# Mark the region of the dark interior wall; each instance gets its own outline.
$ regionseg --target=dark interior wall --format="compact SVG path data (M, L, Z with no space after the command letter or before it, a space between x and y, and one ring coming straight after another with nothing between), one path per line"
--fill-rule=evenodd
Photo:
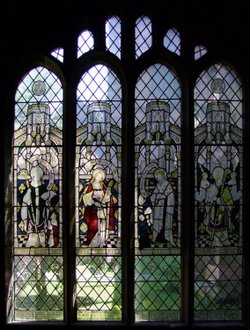
M189 31L193 39L215 48L223 48L232 51L232 48L237 48L239 52L244 52L249 46L250 40L249 31L248 6L248 1L240 0L236 1L216 0L154 0L111 0L103 1L99 0L91 1L82 0L62 1L58 0L30 1L2 0L0 13L1 29L1 50L10 54L34 50L44 50L63 44L66 37L82 28L83 22L87 22L91 25L95 26L101 21L97 17L101 18L112 13L122 16L124 19L142 14L157 18L161 18L168 24L180 25L184 31Z
M248 5L248 0L227 1L222 0L104 0L48 0L38 1L0 0L0 64L1 74L0 85L4 97L6 94L5 89L7 85L7 79L11 79L18 74L21 61L33 54L48 55L56 47L66 48L84 28L89 28L94 32L98 47L102 47L102 41L99 37L105 21L109 15L119 15L122 20L132 24L139 15L148 15L154 22L156 33L165 31L175 25L185 38L185 47L192 49L197 45L201 44L208 48L209 56L235 63L240 74L248 76L248 64L249 60L248 51L250 47L250 25Z
M83 29L90 28L95 34L96 46L102 48L102 40L98 37L108 15L119 15L122 20L132 24L139 15L147 15L155 22L156 36L158 32L164 33L169 28L175 26L185 38L185 47L192 49L197 45L201 44L207 47L210 56L236 64L236 69L243 80L247 80L250 72L248 51L250 47L250 25L248 5L248 0L227 1L223 0L105 0L46 0L40 1L0 0L0 68L1 72L0 85L2 97L2 104L10 99L10 85L15 86L23 71L22 63L33 54L48 55L55 47L62 47L66 49Z

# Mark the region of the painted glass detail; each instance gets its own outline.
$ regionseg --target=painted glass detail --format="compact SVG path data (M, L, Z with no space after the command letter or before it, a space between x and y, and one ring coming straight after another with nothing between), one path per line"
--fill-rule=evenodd
M43 67L36 67L24 76L19 84L15 97L15 112L13 150L13 174L14 192L13 196L14 216L14 254L15 258L14 269L14 319L18 320L43 319L41 320L63 319L62 298L62 256L62 210L62 105L62 89L61 82L55 74ZM58 268L58 272L55 276L51 272L54 267ZM52 286L48 284L50 276L53 276ZM58 299L58 304L52 303Z
M180 262L180 218L181 214L180 209L181 198L180 193L181 166L180 101L180 84L175 74L166 66L159 64L155 64L146 69L140 76L136 84L135 123L135 152L136 164L135 201L136 205L135 210L135 294L135 313L137 321L148 320L156 321L180 319L181 301ZM168 285L175 287L171 295L168 290L163 290L159 282L165 267L169 268L169 277L166 273L166 289ZM156 291L150 289L154 285ZM171 266L175 271L170 271Z
M78 292L77 303L78 319L86 319L91 314L90 319L95 320L99 319L112 320L121 318L121 304L115 301L120 299L121 292L110 285L106 290L107 278L121 272L120 251L121 225L121 86L119 80L112 70L103 65L96 65L83 74L77 89L77 122L76 155L76 241L78 257L77 273L81 274L77 279ZM96 282L87 280L81 269L84 260L89 260L89 270L96 267L96 258L90 258L92 254L98 255L102 262L96 271L104 272L105 266L113 262L117 265L111 276L110 271ZM92 304L83 306L81 302L84 296L96 297L97 301ZM103 292L107 290L108 300L96 296L96 284ZM89 288L88 295L84 288L87 284ZM104 303L97 303L98 299L102 299ZM80 255L89 256L83 259ZM119 286L121 285L115 282Z
M195 320L241 320L242 316L241 300L242 296L242 198L243 176L243 160L242 103L242 90L240 81L236 74L229 66L220 63L212 66L207 70L201 73L197 80L194 93L195 101L195 193L195 313Z

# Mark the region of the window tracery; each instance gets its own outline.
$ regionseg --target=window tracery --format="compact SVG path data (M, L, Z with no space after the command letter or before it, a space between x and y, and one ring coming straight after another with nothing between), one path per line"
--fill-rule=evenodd
M14 306L10 322L36 320L63 320L65 307L64 286L64 263L63 240L64 216L62 211L63 181L63 90L59 78L47 68L38 66L28 72L20 82L16 93L13 150L13 201L14 275L9 297L10 305ZM185 114L181 100L183 89L174 68L159 62L148 66L138 77L135 88L134 123L130 133L134 135L135 181L131 193L135 196L134 215L134 269L133 273L134 315L135 322L171 322L182 321L183 309L183 277L182 226L185 216L181 213L182 197L182 121ZM194 227L195 231L194 254L194 321L241 321L243 317L242 297L243 293L243 199L243 143L242 86L237 74L227 65L217 62L199 75L194 90L194 179L195 193L194 200L195 212ZM124 107L122 83L113 69L101 61L83 72L76 89L75 208L75 300L76 320L81 321L98 320L121 321L125 313L124 306L124 255L122 243L123 209L127 203L122 198L122 186L124 163L122 166L123 149L126 144L122 137L124 118ZM152 22L146 15L136 19L135 32L135 55L136 59L152 47ZM105 50L114 54L121 60L121 32L122 22L118 16L111 16L105 23ZM170 28L164 37L163 46L177 55L181 54L181 41L179 31ZM94 38L92 32L85 30L78 37L77 58L94 48ZM62 48L57 48L50 54L63 63L64 56ZM196 61L208 51L201 46L196 46L194 55Z

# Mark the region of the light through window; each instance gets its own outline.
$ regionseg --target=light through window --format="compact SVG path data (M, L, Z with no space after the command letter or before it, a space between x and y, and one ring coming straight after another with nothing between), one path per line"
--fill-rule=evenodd
M197 80L194 93L196 105L195 110L195 198L196 202L195 223L196 227L195 248L195 289L194 293L195 311L195 319L200 320L242 320L242 202L243 180L242 111L242 92L241 83L234 71L229 67L219 62L201 73Z
M38 320L63 320L63 293L62 216L62 131L63 127L62 108L62 85L57 76L43 67L37 67L28 73L19 84L16 94L13 148L13 217L14 225L13 234L14 238L13 283L11 320L15 321Z
M144 71L140 76L136 84L135 135L136 172L135 191L136 205L135 214L135 317L137 321L147 321L180 320L181 302L181 279L180 248L181 214L180 210L181 200L181 187L180 183L181 173L181 123L180 119L181 95L180 84L175 74L166 66L159 64L155 64Z
M118 78L108 67L101 65L96 65L84 73L78 85L77 94L77 121L76 154L76 239L77 252L76 261L76 276L77 286L76 299L77 319L82 320L121 320L122 301L121 296L122 285L121 254L121 148L122 141L121 128L121 85Z
M82 31L76 33L72 42L34 60L33 65L25 69L15 88L11 150L11 175L8 184L12 197L6 196L6 225L8 234L10 263L7 309L8 323L50 321L68 324L107 321L111 324L167 324L226 321L230 324L244 320L243 193L244 189L243 144L244 118L243 113L243 85L235 69L224 62L211 62L207 56L198 61L208 50L201 45L181 48L182 36L177 29L165 27L161 29L147 16L129 18L133 25L124 24L122 17L114 16L103 17L101 26L89 22ZM191 78L187 67L186 54L193 69Z

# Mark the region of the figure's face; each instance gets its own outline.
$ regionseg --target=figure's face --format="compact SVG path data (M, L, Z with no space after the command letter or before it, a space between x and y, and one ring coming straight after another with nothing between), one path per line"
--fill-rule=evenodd
M92 174L95 181L100 182L102 182L105 178L105 172L101 170L97 169L99 170L94 170L93 174Z
M97 172L97 173L95 177L96 181L100 182L103 181L103 176L101 172Z
M41 168L39 167L34 167L33 169L32 167L31 174L31 182L32 186L37 187L41 185L41 181L43 174L43 172Z

